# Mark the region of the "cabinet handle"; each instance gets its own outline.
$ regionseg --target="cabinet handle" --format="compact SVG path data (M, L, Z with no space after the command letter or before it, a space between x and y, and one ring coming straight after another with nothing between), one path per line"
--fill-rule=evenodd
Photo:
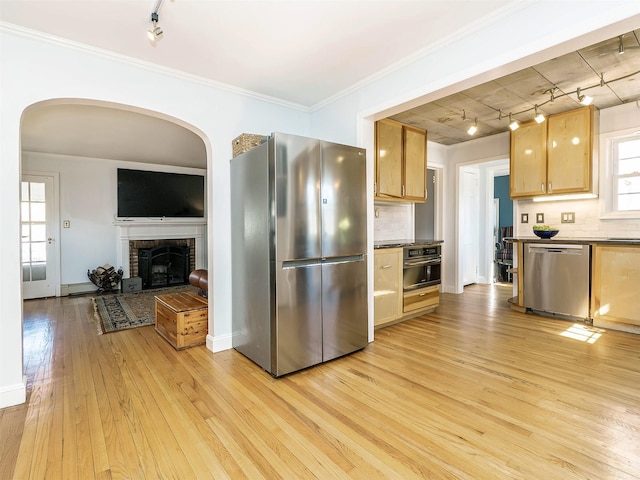
M391 265L385 265L380 268L384 269L388 269L391 268Z
M377 195L377 184L378 183L374 182L374 196Z
M545 193L545 185L543 182L541 185L541 189L542 193Z
M548 187L548 192L551 193L552 193L552 184L553 183L549 182Z
M423 293L419 294L420 297L422 297L426 295L426 293Z
M402 195L404 198L405 194L405 187L403 184L402 189Z

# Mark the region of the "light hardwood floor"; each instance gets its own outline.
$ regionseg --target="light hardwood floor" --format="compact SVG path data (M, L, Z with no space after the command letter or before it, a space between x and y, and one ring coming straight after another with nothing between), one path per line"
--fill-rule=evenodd
M156 479L242 479L438 478L475 479L640 479L640 336L607 330L593 343L561 335L574 325L570 322L514 312L507 305L510 287L471 286L461 295L443 295L437 312L376 331L376 341L355 354L276 380L234 350L214 354L201 346L177 352L150 327L97 336L89 297L25 301L24 343L28 393L27 404L0 410L0 479ZM589 336L592 332L580 326L577 331Z

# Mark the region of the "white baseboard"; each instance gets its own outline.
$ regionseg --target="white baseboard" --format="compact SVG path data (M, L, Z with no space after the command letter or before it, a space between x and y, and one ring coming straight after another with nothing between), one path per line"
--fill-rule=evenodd
M26 388L27 380L25 375L21 383L12 385L0 389L0 408L3 408L25 403L26 399Z
M230 334L215 336L208 334L206 338L206 344L207 348L213 352L218 352L230 349L232 348L232 334Z
M96 293L97 289L96 285L90 282L85 283L71 284L62 284L60 290L60 295L65 296L77 294L90 293Z

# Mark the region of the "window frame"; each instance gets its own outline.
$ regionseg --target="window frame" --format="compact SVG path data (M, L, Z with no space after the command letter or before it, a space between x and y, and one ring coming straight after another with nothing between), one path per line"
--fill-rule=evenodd
M611 132L601 135L600 148L600 219L640 219L640 209L634 210L617 210L617 181L619 177L617 173L617 145L622 142L635 139L640 140L640 129L636 127L621 131Z

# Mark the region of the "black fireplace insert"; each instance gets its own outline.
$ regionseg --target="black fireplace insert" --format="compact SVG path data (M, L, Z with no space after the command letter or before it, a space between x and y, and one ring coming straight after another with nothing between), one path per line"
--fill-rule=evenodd
M188 280L190 264L190 251L189 247L174 246L159 246L157 247L139 249L138 254L138 274L142 280L142 288L146 289L170 286L183 284L187 284Z

